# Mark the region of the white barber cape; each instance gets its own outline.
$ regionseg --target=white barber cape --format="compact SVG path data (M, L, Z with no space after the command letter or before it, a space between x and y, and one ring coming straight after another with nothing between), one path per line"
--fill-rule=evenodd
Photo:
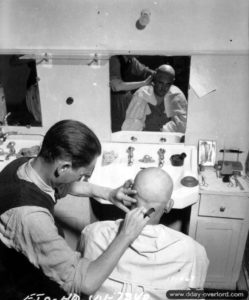
M115 299L157 300L167 299L166 294L168 290L196 288L203 288L207 272L209 262L204 247L188 236L182 233L169 228L163 225L147 225L139 236L126 251L109 277L91 299L101 300L106 299L114 300ZM94 260L105 251L108 246L115 237L117 233L121 220L117 221L109 221L97 222L89 225L82 231L81 248L82 251L84 246L84 256L90 260Z

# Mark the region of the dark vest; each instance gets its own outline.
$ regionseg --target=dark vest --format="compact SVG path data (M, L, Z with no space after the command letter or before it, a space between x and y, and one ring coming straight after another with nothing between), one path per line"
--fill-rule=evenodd
M0 263L2 267L0 275L0 298L7 300L20 300L32 294L44 294L47 296L60 298L67 294L59 287L58 284L48 279L39 268L37 268L32 264L28 260L23 254L7 247L0 241ZM53 216L54 214L54 202L52 198L41 190L34 184L18 178L16 173L19 167L30 158L19 158L7 165L0 174L0 215L12 208L23 206L38 206L48 209Z
M166 115L165 112L164 102L163 102L159 105L153 105L149 103L148 104L151 111L151 114L150 114L146 116L145 125L144 131L160 131L164 124L170 120Z

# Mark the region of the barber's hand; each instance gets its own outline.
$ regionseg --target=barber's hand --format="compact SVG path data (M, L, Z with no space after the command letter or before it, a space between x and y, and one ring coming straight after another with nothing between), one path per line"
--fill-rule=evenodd
M144 86L148 85L152 82L153 78L153 77L151 74L149 77L144 80Z
M111 191L110 195L108 200L116 206L123 210L124 212L128 212L130 211L127 207L127 206L131 206L132 204L137 202L136 199L132 198L137 193L136 191L132 189L133 183L133 181L131 180L127 180L124 184L124 185L118 188Z
M145 212L146 214L146 209L142 207L140 207L132 210L127 213L125 218L121 226L119 233L125 236L123 237L129 239L129 243L132 243L138 236L142 230L148 222L150 218L149 216L144 217Z

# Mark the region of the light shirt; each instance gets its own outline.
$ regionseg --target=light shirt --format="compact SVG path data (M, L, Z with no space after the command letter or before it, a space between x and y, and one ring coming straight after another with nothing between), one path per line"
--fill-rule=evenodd
M40 189L46 193L56 202L55 197L55 192L53 188L45 183L43 180L34 169L33 169L31 164L34 160L34 158L32 158L22 165L21 165L17 171L17 174L18 178L24 180L35 183L36 186Z
M62 289L69 293L76 293L80 294L81 290L82 282L84 282L85 276L90 262L82 256L79 252L73 251L62 237L58 234L58 230L54 223L54 219L50 212L45 208L34 206L23 206L21 207L13 208L0 215L0 239L5 245L23 253L28 258L31 263L42 270L46 276L60 285ZM17 173L19 178L25 180L32 182L38 186L43 191L51 196L54 191L49 187L45 183L34 170L29 161L20 167Z
M132 99L126 112L126 118L122 126L122 130L131 131L142 131L145 125L146 116L151 113L148 103L153 105L157 105L157 101L154 92L154 87L151 85L142 87L135 92ZM163 126L162 131L173 132L180 132L184 133L186 131L187 113L187 102L185 97L181 90L177 86L172 85L167 93L164 97L164 101L165 113L168 118L172 119Z
M98 299L106 299L103 297L114 297L112 299L141 299L158 300L166 299L166 291L175 289L203 288L207 272L209 262L204 247L188 236L182 233L169 228L160 224L158 225L147 225L139 236L126 251L121 258L111 274L94 296ZM81 244L81 249L85 248L84 256L90 260L95 259L102 254L117 234L121 220L116 221L106 221L94 223L89 225L82 231ZM145 295L149 295L147 299Z

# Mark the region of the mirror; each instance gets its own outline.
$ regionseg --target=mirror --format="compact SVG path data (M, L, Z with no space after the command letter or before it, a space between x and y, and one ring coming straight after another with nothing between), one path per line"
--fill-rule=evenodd
M35 59L23 59L23 55L0 55L0 125L21 126L42 126L42 121L40 101L36 63Z
M155 131L178 132L185 133L187 118L187 104L189 84L190 68L191 56L149 56L141 55L137 56L125 55L117 55L110 58L110 76L111 114L112 132L116 132L121 130L136 131ZM164 72L154 72L160 65L170 65L175 73L174 79Z

